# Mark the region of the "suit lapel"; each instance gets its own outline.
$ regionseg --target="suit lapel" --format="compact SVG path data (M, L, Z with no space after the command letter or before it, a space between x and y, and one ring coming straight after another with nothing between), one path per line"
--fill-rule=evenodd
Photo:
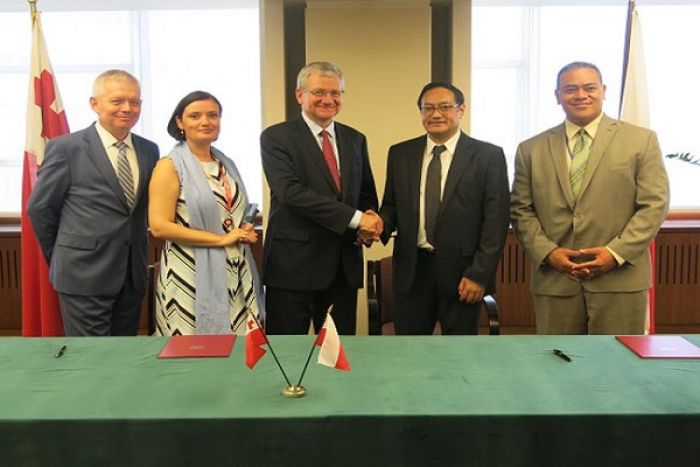
M132 134L132 139L139 169L139 180L137 186L137 190L134 201L134 207L137 205L142 195L147 190L147 176L144 175L148 172L146 152L147 153L146 147L138 136Z
M335 127L336 144L338 149L338 157L340 164L340 168L342 195L343 201L347 201L351 198L350 194L352 193L352 163L353 153L350 147L348 134L342 126L336 122ZM325 159L323 160L329 179L332 181ZM336 184L332 183L334 189Z
M418 225L420 198L420 189L422 165L427 141L427 137L420 137L415 140L415 143L411 149L406 155L406 160L408 175L408 193L410 193L412 203L411 207L415 218L416 226Z
M115 170L111 163L96 129L93 125L86 130L85 134L85 138L87 145L87 152L90 158L109 186L121 200L125 208L129 209L126 198L118 180Z
M583 179L581 183L581 194L585 191L590 182L612 139L617 130L617 122L604 115L599 127L592 145Z
M300 134L300 139L304 153L309 155L310 160L311 159L327 182L330 189L337 193L336 187L324 158L321 148L320 148L315 135L313 135L309 127L300 115L294 120L296 124L297 130ZM338 125L336 125L336 138L338 134ZM339 152L341 151L339 143L338 144Z
M472 147L474 142L462 132L456 146L454 155L448 171L439 212L440 214L444 210L455 190L473 154Z
M567 161L568 155L566 151L566 146L567 142L565 128L563 123L550 131L547 138L547 142L552 166L554 167L561 192L563 193L569 207L573 209L575 204L575 200L572 192Z

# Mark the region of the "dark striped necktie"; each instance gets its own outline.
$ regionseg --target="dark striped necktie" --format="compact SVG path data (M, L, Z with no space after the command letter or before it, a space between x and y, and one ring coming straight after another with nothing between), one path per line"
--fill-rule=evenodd
M117 168L117 177L126 197L129 208L133 208L135 195L134 190L133 174L127 156L127 144L122 141L118 141L113 144L118 149Z

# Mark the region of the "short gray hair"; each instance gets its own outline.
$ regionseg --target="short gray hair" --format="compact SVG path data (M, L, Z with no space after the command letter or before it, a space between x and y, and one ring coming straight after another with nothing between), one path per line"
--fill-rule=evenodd
M140 90L140 84L138 80L132 75L125 70L117 69L112 69L103 72L99 75L98 75L93 84L92 97L95 97L99 95L103 92L103 86L106 81L111 80L127 80L133 82Z
M589 62L581 61L576 61L570 63L566 65L560 69L557 75L556 89L558 90L559 88L561 76L565 73L578 69L585 68L594 70L597 74L601 83L603 82L602 78L602 74L599 69L596 65Z
M308 64L301 69L297 77L297 89L303 90L307 90L308 80L311 74L316 73L320 74L322 76L334 76L339 78L341 83L341 91L344 91L344 76L342 71L335 65L329 62L317 61Z

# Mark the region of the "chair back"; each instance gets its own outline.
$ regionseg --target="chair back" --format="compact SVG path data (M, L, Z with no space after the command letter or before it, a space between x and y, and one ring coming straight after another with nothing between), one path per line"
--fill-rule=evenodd
M395 335L393 307L392 257L386 257L380 260L367 261L367 288L369 335ZM498 307L494 297L490 295L485 295L482 301L482 307L486 313L490 335L500 335L500 321ZM441 334L440 324L437 322L434 334Z

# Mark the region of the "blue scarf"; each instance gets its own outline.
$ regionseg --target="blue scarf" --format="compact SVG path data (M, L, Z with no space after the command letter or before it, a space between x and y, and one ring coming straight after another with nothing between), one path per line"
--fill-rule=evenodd
M195 280L196 334L231 334L231 314L228 293L228 283L225 247L193 247L195 254ZM187 204L190 220L190 228L207 231L220 235L224 234L219 207L212 192L207 178L197 158L193 155L185 142L180 142L171 150L170 155L179 177ZM256 265L249 245L239 244L243 249L247 266L250 271L261 317L264 317L264 299ZM246 189L234 162L217 149L212 147L212 154L224 167L226 171L236 182L243 199L247 202Z

